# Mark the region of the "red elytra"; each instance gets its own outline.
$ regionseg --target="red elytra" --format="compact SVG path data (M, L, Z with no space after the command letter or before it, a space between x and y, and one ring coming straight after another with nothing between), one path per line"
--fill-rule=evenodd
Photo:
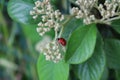
M58 42L63 46L66 46L66 40L63 38L58 38Z

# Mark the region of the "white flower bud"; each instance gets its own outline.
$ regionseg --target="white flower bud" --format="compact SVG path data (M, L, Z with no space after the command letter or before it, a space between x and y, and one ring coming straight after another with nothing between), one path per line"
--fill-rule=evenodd
M34 15L35 13L35 11L30 11L30 15Z
M46 33L44 32L39 33L40 36L42 36Z
M91 20L95 20L95 16L93 15L91 15L90 18Z
M62 15L60 19L60 21L63 21L64 19L64 15Z
M50 60L50 56L48 55L46 55L46 60Z
M39 24L38 22L38 26L41 26L39 27L43 26L43 24L41 21Z
M57 59L57 60L61 59L61 54L58 54Z
M33 11L34 9L35 11L39 9L37 7L33 7Z
M42 28L36 28L37 32L41 32L42 30Z
M32 19L36 19L38 16L39 15L36 15L32 17L34 18Z
M53 41L49 43L46 45L45 49L43 49L43 53L46 57L46 60L50 60L54 62L59 62L61 60L62 56L58 47L58 43L55 41L57 40Z
M36 1L35 3L36 7L38 7L42 4L41 3L40 1Z

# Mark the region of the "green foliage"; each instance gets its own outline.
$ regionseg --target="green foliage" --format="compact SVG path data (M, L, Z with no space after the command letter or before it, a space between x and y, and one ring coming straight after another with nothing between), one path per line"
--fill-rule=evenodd
M113 28L114 29L120 34L120 19L112 21L111 25Z
M96 45L95 50L92 57L85 62L81 64L77 65L74 67L75 71L74 70L75 74L80 78L78 79L85 80L100 80L101 76L102 76L104 69L106 63L105 56L103 49L103 42L100 36L97 40L97 41Z
M105 51L107 59L107 63L109 68L120 69L120 61L119 63L120 59L120 56L119 58L120 54L120 40L112 39L106 39L105 42Z
M90 24L92 25L88 25L81 27L81 26L74 31L71 35L68 42L66 54L65 59L67 61L70 63L74 64L78 64L83 62L90 58L92 56L94 49L96 41L96 34L97 30L96 29L96 25L94 24Z
M24 25L22 26L23 30L23 31L25 35L28 39L32 41L33 44L34 42L34 44L39 41L41 40L41 38L37 32L36 34L36 26Z
M31 11L34 6L33 2L34 4L34 1L32 0L10 0L9 4L8 5L8 12L11 18L14 20L24 24L33 24L39 21L38 19L38 21L34 21L32 18L32 16L30 16L30 9Z
M32 25L36 24L41 21L41 19L33 20L32 16L30 14L30 10L32 10L34 6L34 2L38 0L10 0L8 6L8 12L10 16L13 20L17 21L23 24L32 24ZM55 8L56 8L55 2L57 5L58 3L58 1L54 0L51 1Z
M111 22L110 27L109 27L105 25L98 26L97 23L92 23L88 25L83 24L83 20L81 19L76 19L72 16L67 16L70 14L66 14L65 18L66 20L64 24L63 22L64 28L63 26L62 36L66 41L67 43L66 48L66 52L63 60L56 64L50 61L46 61L44 56L41 54L39 54L39 59L38 55L34 48L35 48L35 44L42 39L36 31L36 26L41 20L42 19L33 20L31 15L30 17L30 9L31 11L34 6L34 2L37 0L10 0L8 4L8 11L9 15L13 20L23 24L28 24L26 25L22 25L23 26L19 28L16 24L11 31L10 37L9 39L8 34L4 27L3 30L4 34L7 36L3 42L6 41L5 45L9 48L8 52L13 53L13 50L18 49L15 51L24 53L29 52L30 52L29 55L32 56L35 60L38 59L37 61L37 69L39 80L77 80L78 77L78 80L105 80L109 79L111 74L110 70L112 69L115 73L116 76L113 76L114 80L118 80L120 79L119 74L120 76L120 62L119 64L120 58L119 60L120 54L120 19L112 21ZM59 9L62 11L61 12L65 13L69 12L70 4L72 4L72 6L77 6L74 4L75 0L63 0L59 1L55 0L51 0L52 4L54 7L54 9ZM19 39L14 40L17 34L20 36L25 34L25 39L24 37L20 37L19 43L16 41ZM52 37L55 35L53 31L50 32L46 34L50 36ZM13 47L13 44L18 44L17 47ZM20 60L22 60L21 55L20 53L17 55L20 55ZM75 73L71 73L75 75L71 75L70 71L72 71ZM4 6L0 4L1 9ZM108 29L107 32L104 31L104 29ZM24 48L24 50L22 51L18 51L22 49ZM10 41L10 45L7 45L6 44L7 43L8 44ZM35 68L34 67L33 64L31 68ZM117 31L115 33L113 29ZM98 36L97 33L101 33ZM29 70L26 71L29 73ZM21 26L21 25L17 23L17 24ZM1 29L0 33L2 33ZM112 35L112 37L108 37ZM17 32L15 31L20 30ZM22 45L22 46L19 45L23 44ZM1 53L3 53L2 50ZM33 70L31 72L35 70L33 69ZM68 3L63 3L66 2ZM117 35L118 37L115 36ZM8 43L7 41L8 38ZM70 65L73 64L75 65ZM32 79L35 80L37 79Z
M73 18L71 20L70 18L70 22L69 20L65 25L62 35L62 37L66 39L67 40L68 40L72 32L76 29L81 26L83 26L82 20L81 19L77 19Z
M120 70L116 71L116 79L119 80L120 80L120 71L118 71Z
M40 54L37 65L38 74L39 76L39 80L50 80L48 79L55 80L68 80L69 70L69 64L68 64L63 61L58 62L60 63L55 63L48 61L46 61L46 60L42 54Z

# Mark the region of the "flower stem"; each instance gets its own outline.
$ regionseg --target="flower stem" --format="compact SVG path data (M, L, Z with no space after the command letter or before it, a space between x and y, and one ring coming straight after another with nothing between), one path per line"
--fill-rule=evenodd
M116 17L103 21L104 23L109 22L115 20L120 19L120 16Z
M64 28L64 26L62 26L62 27L59 34L59 38L60 38L63 32Z
M55 40L59 37L56 36L58 36L58 32L56 30L55 32L55 36L54 40Z
M6 44L9 36L7 27L5 19L4 20L1 10L0 13L0 21L2 24L0 27L2 26L3 33L5 40Z
M59 34L59 36L60 38L62 34L65 26L71 19L72 17L73 19L73 16L69 16L67 20L61 25L62 27Z

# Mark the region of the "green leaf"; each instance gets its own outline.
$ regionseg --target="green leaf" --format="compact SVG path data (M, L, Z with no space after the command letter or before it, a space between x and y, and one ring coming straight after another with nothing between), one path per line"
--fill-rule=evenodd
M113 29L115 29L119 34L120 32L120 19L112 21L111 26L112 24Z
M32 41L33 45L34 44L39 41L40 41L42 37L37 33L36 28L38 26L32 26L26 25L22 25L22 28L26 38L27 38Z
M120 69L120 61L119 63L120 59L120 40L112 39L106 39L105 42L105 51L106 53L108 66L109 68Z
M41 54L38 60L37 67L39 78L39 80L68 80L69 70L69 65L63 61L59 62L60 63L55 63L48 61L47 62L42 54Z
M74 64L78 64L83 62L90 58L92 56L95 46L96 41L96 37L97 31L96 26L95 24L91 24L89 25L85 25L87 26L77 28L72 34L69 39L67 47L66 55L65 56L65 60L70 63Z
M23 31L26 37L27 38L34 44L36 44L36 42L39 42L43 37L42 38L36 30L36 28L37 26L26 25L22 25ZM54 32L55 31L51 30L44 35L45 36L50 36L52 40L54 37Z
M108 78L108 74L109 72L107 67L106 65L104 71L100 80L107 80Z
M34 6L34 0L10 0L8 4L8 12L11 18L16 21L24 24L35 24L40 20L35 21L37 20L33 20L31 15L30 14L30 9L31 11Z
M103 74L106 63L105 56L103 49L102 41L100 37L99 39L98 37L97 42L93 56L85 62L81 64L77 65L74 67L75 70L75 74L79 77L80 80L100 80Z
M115 73L116 71L116 80L120 80L120 70L116 70Z
M83 21L81 19L77 19L73 18L71 20L67 22L63 31L62 35L63 39L64 37L67 41L72 32L78 28L79 26L83 26Z

